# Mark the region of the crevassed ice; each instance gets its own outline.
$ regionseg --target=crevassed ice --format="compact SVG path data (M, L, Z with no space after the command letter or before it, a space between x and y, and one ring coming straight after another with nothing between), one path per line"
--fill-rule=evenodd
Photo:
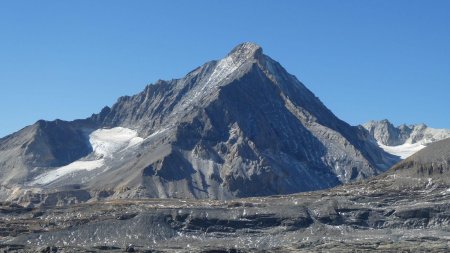
M89 140L95 153L100 156L106 156L110 157L118 151L134 145L138 144L144 140L140 137L138 137L137 132L133 130L127 128L119 127L108 129L99 129L93 132L89 136Z
M93 153L97 155L98 159L89 161L83 160L79 160L37 176L31 184L32 185L41 184L39 185L44 185L54 181L61 177L71 173L84 170L89 171L102 167L105 163L105 158L109 157L113 157L115 153L136 145L142 142L144 139L138 136L136 131L127 128L119 127L109 129L99 129L93 132L89 136L89 141L93 149Z

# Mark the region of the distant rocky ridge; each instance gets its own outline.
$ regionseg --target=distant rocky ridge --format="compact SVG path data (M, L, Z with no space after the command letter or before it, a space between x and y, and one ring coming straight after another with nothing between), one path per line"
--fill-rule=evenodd
M158 82L148 86L138 95L121 97L112 107L106 107L98 114L86 119L69 122L59 120L53 121L40 121L0 140L0 182L2 189L0 199L32 204L59 205L103 199L136 198L202 198L221 199L291 193L328 188L341 184L374 176L386 170L399 160L378 147L364 128L351 126L339 119L310 91L278 63L263 53L261 47L253 43L242 43L221 60L208 62L187 74L184 78Z
M450 129L439 129L431 128L424 124L410 125L405 125L405 124L395 127L392 123L385 119L380 121L370 121L362 126L369 131L370 135L374 138L381 148L382 148L387 152L399 156L404 159L415 153L425 147L427 144L448 138L450 138Z

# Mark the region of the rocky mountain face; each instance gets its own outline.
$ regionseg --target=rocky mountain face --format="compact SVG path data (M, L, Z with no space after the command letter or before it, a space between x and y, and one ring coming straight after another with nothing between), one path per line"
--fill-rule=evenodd
M424 148L427 144L448 138L450 138L450 129L436 129L426 126L425 124L409 125L404 124L397 127L387 120L382 120L380 121L370 121L362 126L368 130L370 134L378 144L382 148L388 153L399 156L403 159L406 158Z
M0 140L0 169L1 199L33 204L58 205L103 199L136 198L191 198L230 199L238 197L259 196L291 193L328 188L344 183L374 176L387 169L399 159L386 153L375 144L364 127L353 127L337 118L314 94L278 63L263 53L258 44L244 43L234 48L224 59L209 62L188 73L184 78L157 82L146 87L143 92L132 96L121 97L112 107L106 107L99 113L87 119L68 122L59 120L50 122L40 121Z
M421 143L425 144L434 142L445 139L450 137L450 129L437 129L431 128L424 124L410 125L405 125L405 124L395 127L392 123L385 119L380 121L370 121L363 125L376 140L383 145L392 146L403 145L401 144L410 143L412 144L417 143Z
M122 252L127 249L142 252L341 252L448 252L450 248L448 240L450 217L450 139L434 143L398 164L391 170L367 181L351 183L329 190L280 196L247 198L227 201L209 200L151 199L106 201L49 208L28 208L6 203L0 206L0 247L7 252L30 252L48 249L65 250L71 252L88 252L104 250L110 252Z

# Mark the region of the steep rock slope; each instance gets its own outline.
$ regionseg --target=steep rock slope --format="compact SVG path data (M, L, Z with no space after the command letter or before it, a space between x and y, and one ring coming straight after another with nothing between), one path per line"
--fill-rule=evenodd
M406 158L424 148L427 144L448 138L450 138L450 129L436 129L428 127L424 124L410 125L409 126L404 124L397 127L387 120L383 120L379 121L370 121L362 126L367 129L372 137L376 140L379 146L389 153L401 157L402 159Z
M124 198L161 197L226 199L240 197L290 193L327 188L343 183L374 176L390 167L397 159L384 152L371 141L367 131L360 127L353 127L342 121L323 105L318 98L293 76L287 73L281 65L264 54L258 44L244 43L235 48L222 60L209 62L194 70L181 79L163 81L147 86L143 92L130 97L121 97L111 108L106 107L99 113L85 120L70 122L57 121L38 123L57 126L62 131L49 131L46 138L52 141L42 141L39 148L33 149L28 144L39 136L32 126L0 140L0 159L2 176L1 182L10 199L19 196L23 201L59 204L96 198ZM32 155L30 159L16 158L27 152ZM50 150L45 159L39 152ZM60 143L69 144L62 149L58 148Z

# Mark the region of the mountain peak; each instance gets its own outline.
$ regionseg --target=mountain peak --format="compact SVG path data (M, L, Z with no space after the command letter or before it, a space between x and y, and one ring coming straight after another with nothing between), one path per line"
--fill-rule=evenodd
M251 42L245 42L236 46L228 55L233 57L240 58L247 58L245 59L254 58L259 58L262 54L263 50L262 49L258 44Z
M79 185L79 189L97 193L104 190L113 193L110 198L159 197L228 199L232 198L280 194L326 188L342 183L369 177L387 169L395 158L387 155L373 143L365 139L363 129L355 128L340 120L325 107L316 96L285 70L280 64L263 53L259 45L247 42L237 45L225 58L208 62L182 78L157 82L136 95L122 97L110 108L106 108L89 119L65 123L59 122L51 124L45 131L24 131L6 139L0 139L0 185L23 182L45 191L50 191L71 185ZM0 194L0 202L6 194Z

